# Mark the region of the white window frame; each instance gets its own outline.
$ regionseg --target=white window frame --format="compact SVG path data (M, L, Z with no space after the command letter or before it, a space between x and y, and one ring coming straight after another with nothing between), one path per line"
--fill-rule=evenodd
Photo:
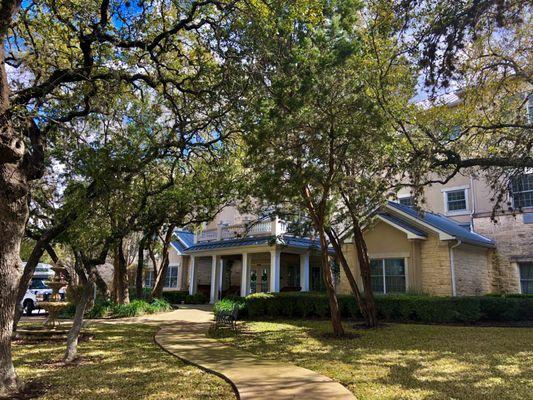
M404 261L404 270L405 288L405 292L402 293L407 293L409 289L408 278L409 267L408 266L408 258L406 257L372 257L371 260L381 260L382 264L383 288L383 292L379 294L390 294L387 290L386 283L385 264L385 260L388 259L403 259ZM394 292L394 294L401 293L403 292Z
M171 264L173 265L169 265L167 271L167 276L165 276L165 283L164 288L173 289L177 289L179 286L179 264ZM176 285L174 286L167 286L167 277L171 269L176 269Z
M463 186L453 187L442 189L444 205L445 213L447 215L466 215L470 213L470 205L469 192L470 186L467 185ZM449 210L448 205L448 193L451 192L462 191L460 190L464 191L465 197L465 209L459 210Z
M147 270L146 272L145 270L144 285L147 288L151 288L153 287L154 279L154 271L152 270ZM150 273L151 279L148 280L150 283L150 285L147 285L147 277L149 276Z
M517 263L518 271L518 276L519 280L520 292L522 294L526 294L522 285L522 282L523 280L521 276L521 269L522 265L520 264L529 264L533 263L533 262L519 262ZM527 279L529 280L527 281L533 281L531 280Z
M512 186L509 191L508 195L511 201L513 208L516 208L515 200L514 199L514 192L512 188ZM528 175L533 174L533 171L527 171L527 170L521 175ZM533 192L533 190L523 190L516 193L524 193ZM533 206L525 206L521 208L524 209L529 210L533 208Z
M409 195L404 195L396 197L398 198L398 204L401 204L401 201L399 200L410 198L408 199L413 199L413 196Z

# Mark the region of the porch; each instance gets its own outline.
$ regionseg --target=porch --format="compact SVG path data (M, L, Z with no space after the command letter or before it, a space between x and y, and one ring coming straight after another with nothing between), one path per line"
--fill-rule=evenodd
M320 253L312 250L298 252L294 249L287 249L275 248L252 252L218 252L211 254L200 254L190 255L189 270L189 294L201 293L209 297L211 303L228 296L246 296L250 294L264 292L279 292L320 290L322 285Z

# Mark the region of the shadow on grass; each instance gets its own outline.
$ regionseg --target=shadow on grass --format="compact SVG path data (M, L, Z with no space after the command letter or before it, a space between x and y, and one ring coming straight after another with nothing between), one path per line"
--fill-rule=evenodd
M373 399L402 398L411 399L520 399L533 398L533 329L411 325L392 324L382 329L374 330L353 330L347 325L345 330L349 333L358 333L356 338L330 338L323 334L332 331L328 321L280 321L276 322L244 322L244 334L226 340L238 347L267 358L288 361L316 371L337 380L349 388L358 397Z
M231 386L221 379L184 363L161 350L153 341L153 336L157 327L142 325L95 325L88 328L95 339L80 344L79 351L81 358L77 365L63 366L60 361L65 347L62 343L41 345L35 344L29 345L15 344L14 353L17 370L22 379L27 381L33 379L46 385L48 390L43 399L168 399L235 399Z

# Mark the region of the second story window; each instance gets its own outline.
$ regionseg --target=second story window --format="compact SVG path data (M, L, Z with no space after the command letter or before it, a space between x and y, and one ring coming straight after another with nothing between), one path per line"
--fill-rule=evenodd
M409 196L410 197L402 197L398 199L398 200L400 204L405 206L412 207L413 205L413 198Z
M456 212L465 211L467 210L466 189L462 189L458 190L453 190L445 192L446 206L446 210L451 213Z
M533 173L529 173L527 174L523 174L512 178L510 187L511 191L511 195L513 200L513 206L516 208L533 207Z

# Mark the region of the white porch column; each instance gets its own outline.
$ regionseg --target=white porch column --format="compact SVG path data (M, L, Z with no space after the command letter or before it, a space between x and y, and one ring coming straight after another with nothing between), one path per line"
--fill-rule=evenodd
M220 257L219 256L217 261L218 269L218 280L217 282L218 286L218 290L217 294L216 299L217 300L222 297L223 280L224 268L224 260Z
M249 277L248 258L248 254L243 252L242 257L242 267L240 292L240 296L243 297L247 296L249 293Z
M190 263L189 278L189 294L193 296L196 292L197 286L196 284L197 280L197 274L196 267L197 269L196 262L196 257L193 255L191 255Z
M217 299L218 301L218 292L219 288L218 277L219 276L218 271L219 270L218 265L218 257L214 255L212 257L211 273L210 288L210 303L213 304Z
M310 273L309 268L310 268L309 263L310 254L311 253L307 252L305 253L300 255L300 281L301 291L305 292L309 291L309 277Z
M279 292L280 290L280 250L271 250L270 277L270 292Z

